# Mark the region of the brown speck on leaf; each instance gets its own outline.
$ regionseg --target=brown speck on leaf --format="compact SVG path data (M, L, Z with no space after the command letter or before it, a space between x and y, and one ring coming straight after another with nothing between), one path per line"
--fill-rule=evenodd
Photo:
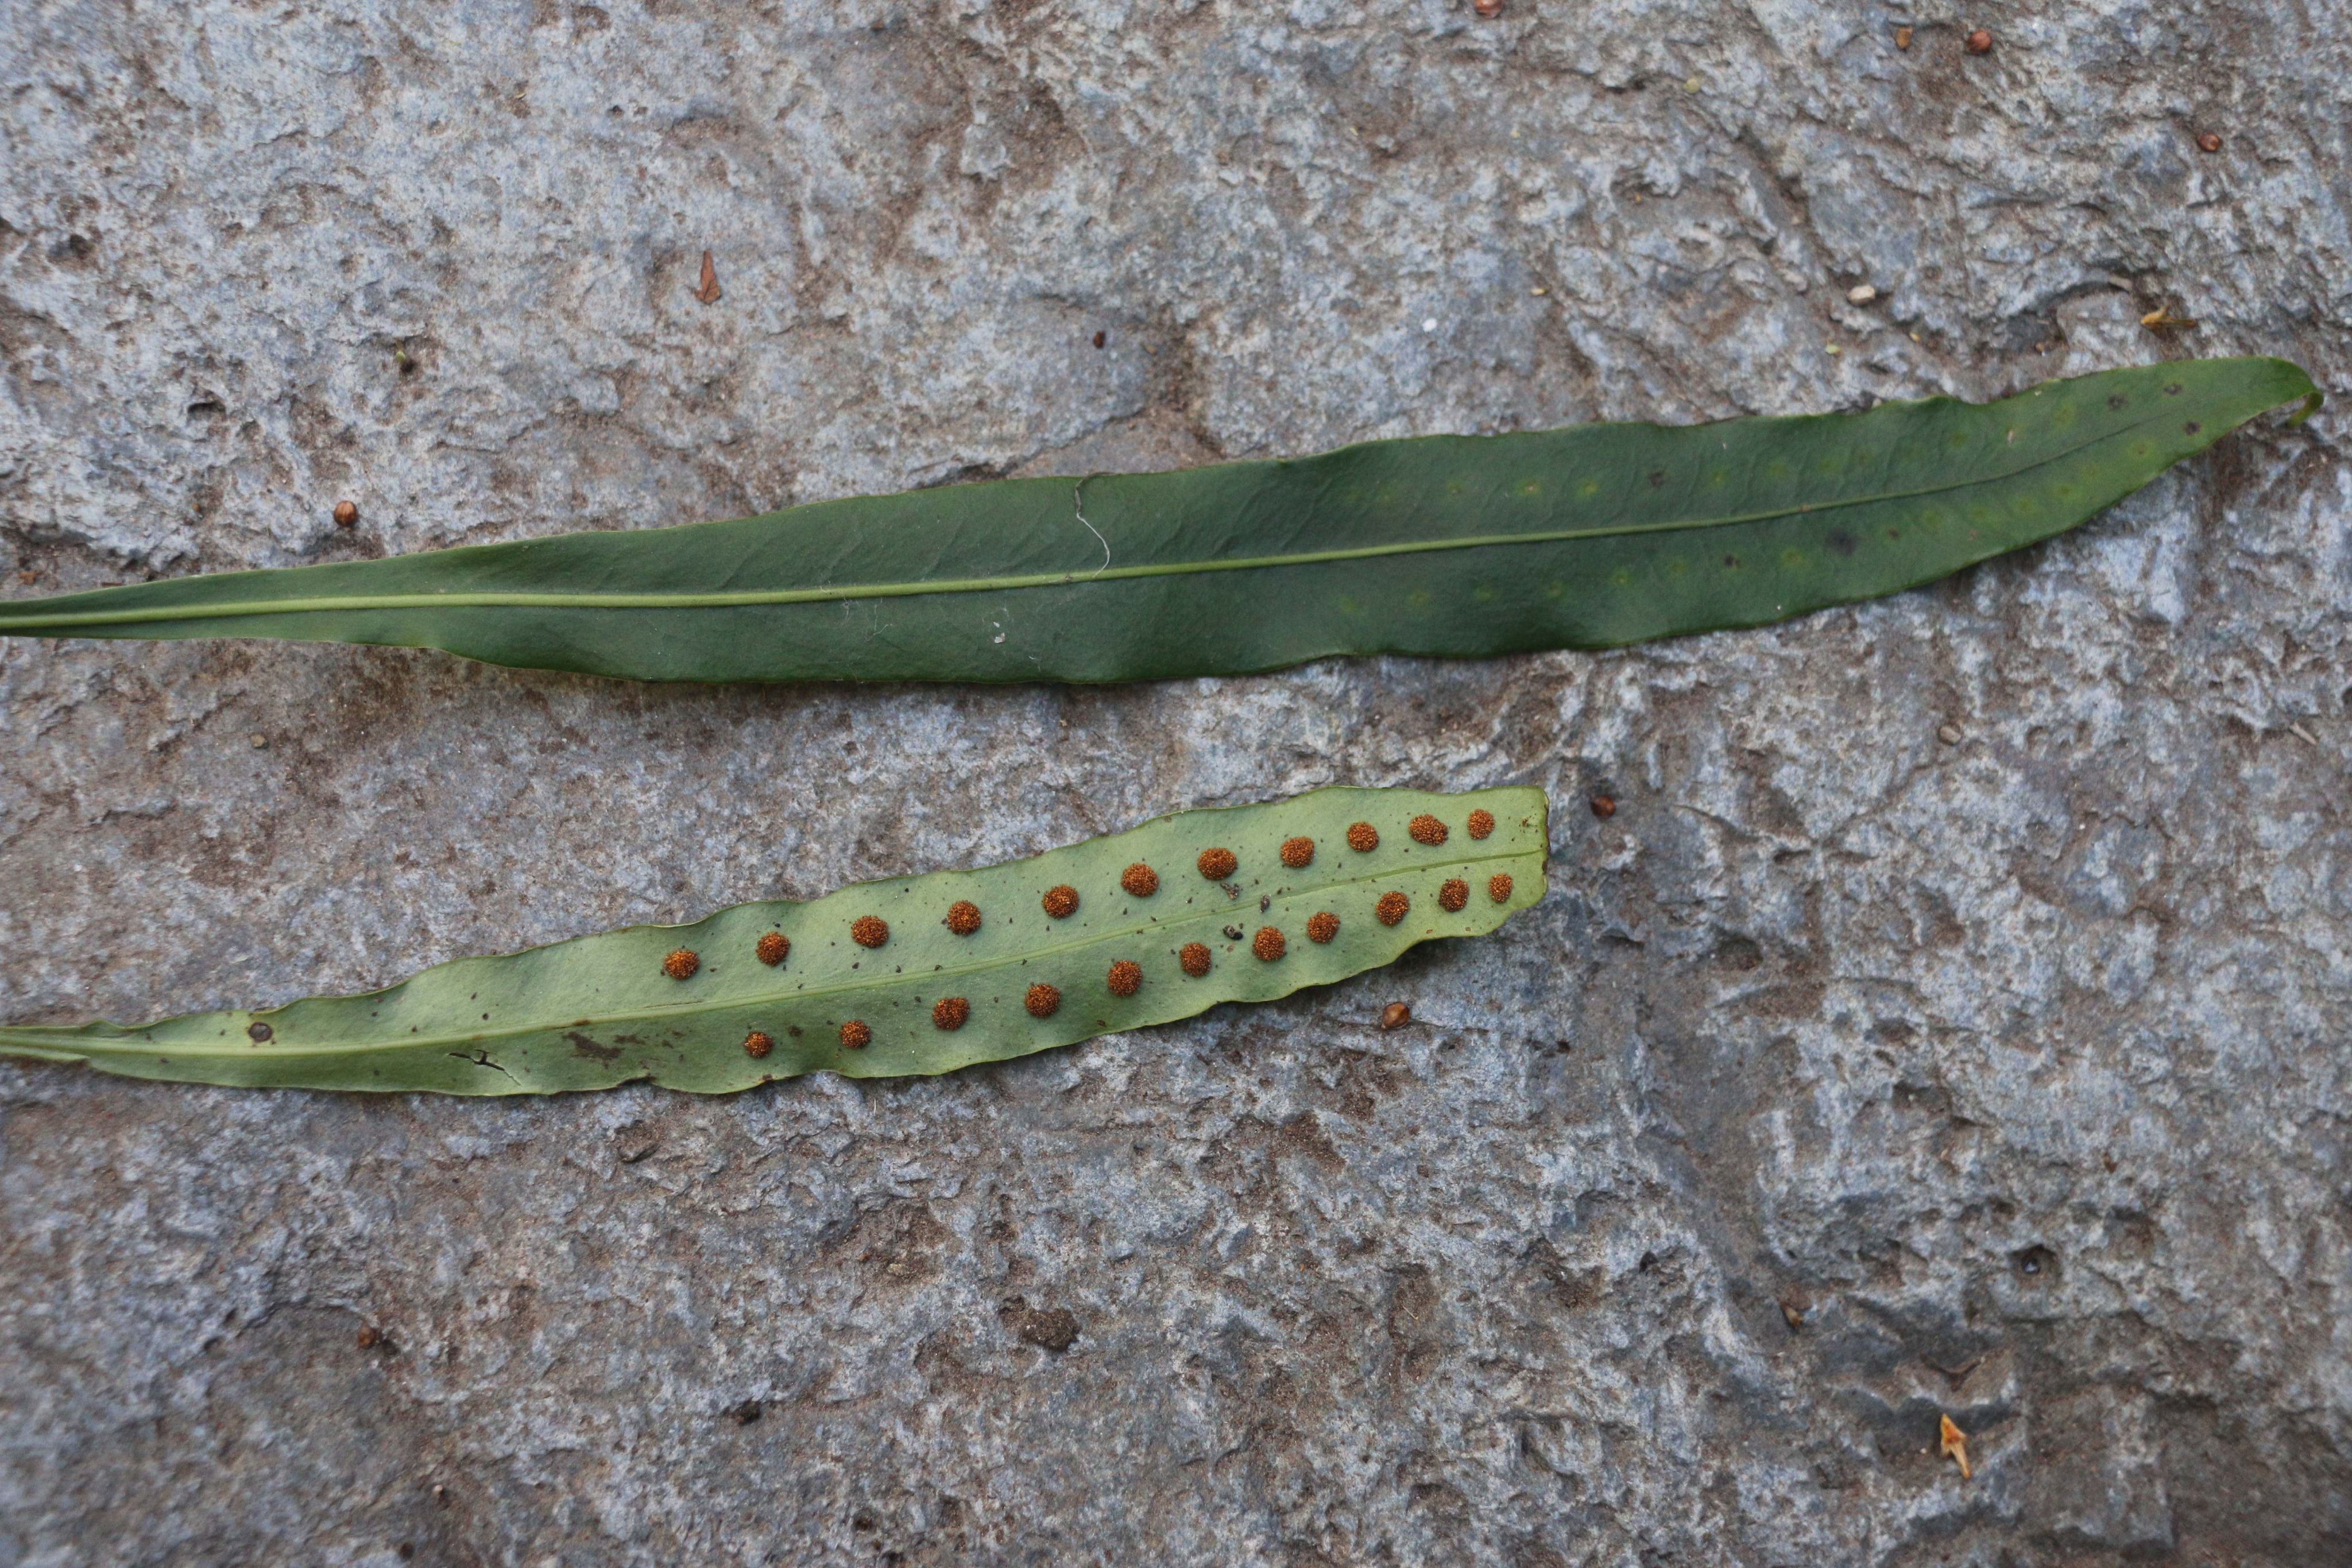
M1079 896L1076 889L1066 884L1059 884L1046 890L1041 900L1043 909L1051 918L1063 919L1075 913L1078 906Z
M698 972L700 966L698 955L691 949L678 948L667 954L662 963L663 972L675 980L683 981L690 978Z
M982 924L982 914L977 905L968 901L957 901L949 907L944 923L952 934L961 936L967 936L980 930Z
M354 527L358 520L358 509L354 502L344 498L334 505L331 515L336 525L347 528Z
M775 1042L772 1036L763 1031L752 1030L748 1033L743 1043L743 1048L747 1055L756 1060L766 1057L773 1049Z
M849 931L853 940L860 946L868 948L877 948L886 944L889 937L889 930L886 922L875 915L868 915L858 917L852 925Z
M1499 873L1490 877L1487 886L1488 894L1492 902L1499 904L1508 902L1514 891L1514 879L1507 873Z
M1371 852L1378 848L1381 837L1370 823L1360 821L1350 825L1346 833L1346 840L1350 850L1360 854Z
M1438 894L1438 902L1442 909L1449 913L1459 913L1466 906L1470 889L1465 880L1454 878L1444 882Z
M707 249L702 252L698 286L694 291L694 297L700 302L707 305L719 301L722 292L719 284L712 253Z
M1390 1003L1383 1009L1379 1020L1379 1027L1385 1030L1391 1030L1404 1026L1412 1022L1412 1012L1409 1004L1401 1001Z
M1140 898L1155 895L1160 884L1158 874L1150 865L1142 862L1136 862L1128 866L1121 874L1120 884L1123 890L1131 896Z
M1039 983L1029 986L1024 999L1025 1009L1032 1016L1041 1019L1052 1017L1060 1007L1061 994L1056 988L1048 984Z
M1209 882L1222 882L1233 876L1237 869L1237 857L1228 849L1218 847L1203 851L1198 858L1196 864L1200 874Z
M1328 912L1318 912L1309 917L1306 928L1308 938L1318 945L1329 944L1338 935L1340 923L1336 915Z
M841 1024L839 1031L840 1043L844 1048L851 1050L863 1050L870 1044L874 1036L871 1028L861 1020L853 1019Z
M1469 814L1466 823L1466 830L1473 840L1483 841L1491 835L1496 825L1496 820L1491 812L1484 809L1475 809Z
M1140 966L1131 960L1121 959L1111 965L1107 977L1107 984L1113 994L1122 998L1133 996L1139 988L1143 977Z
M1988 54L1993 47L1994 39L1990 30L1979 28L1969 33L1965 39L1966 51L1970 55L1980 56Z
M779 932L769 932L760 938L755 948L756 956L762 964L772 967L781 966L788 957L791 947L790 939Z
M1896 26L1894 32L1894 41L1898 50L1909 50L1914 37L1914 28L1909 26Z
M1972 1470L1967 1448L1968 1437L1947 1413L1939 1416L1941 1453L1955 1459L1964 1481L1972 1479Z
M1316 846L1312 838L1299 835L1286 840L1280 845L1279 857L1285 866L1294 870L1306 868L1312 862Z
M960 997L943 998L936 1003L932 1010L932 1021L936 1030L950 1032L959 1030L968 1021L971 1010L969 999Z
M1383 925L1393 926L1399 924L1410 911L1410 899L1402 892L1391 891L1382 894L1377 902L1375 908L1376 916Z
M2197 135L2196 141L2200 151L2209 154L2218 153L2222 148L2222 139L2219 134L2210 131Z
M1185 945L1179 954L1180 965L1186 975L1196 978L1204 977L1210 972L1213 962L1213 953L1207 946L1195 942Z
M247 1032L250 1040L257 1043L267 1043L274 1038L274 1030L268 1023L256 1021L248 1025Z
M1606 820L1613 816L1618 805L1612 797L1606 795L1596 795L1590 800L1590 809L1596 819Z
M1423 814L1413 818L1408 825L1409 835L1418 843L1433 847L1444 844L1447 840L1449 831L1444 823L1433 815Z
M1271 962L1281 959L1286 952L1286 939L1283 932L1276 927L1271 925L1259 928L1253 940L1253 952L1261 961Z

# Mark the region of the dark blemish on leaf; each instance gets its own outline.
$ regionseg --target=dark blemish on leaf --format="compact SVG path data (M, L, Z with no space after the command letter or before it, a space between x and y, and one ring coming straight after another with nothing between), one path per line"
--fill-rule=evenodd
M762 1031L753 1030L748 1033L743 1043L743 1048L747 1055L754 1059L765 1058L772 1050L775 1043L772 1036Z
M1060 884L1047 889L1042 899L1042 908L1051 918L1065 919L1076 912L1079 903L1079 896L1076 889L1066 884Z
M870 1027L861 1020L853 1019L840 1025L839 1035L841 1045L848 1050L861 1050L870 1045L874 1035Z
M1200 873L1205 880L1214 883L1222 883L1234 874L1238 864L1237 858L1232 851L1219 846L1203 851L1198 858L1196 864Z
M2181 383L2174 382L2167 385L2164 390L2167 396L2179 396L2184 390Z
M1297 836L1286 840L1280 845L1279 857L1285 866L1294 870L1307 868L1314 860L1315 845L1312 837Z
M1723 564L1726 569L1736 569L1738 565L1737 555L1727 554L1723 558Z
M1212 967L1213 956L1211 949L1203 944L1196 942L1185 945L1179 954L1180 965L1186 975L1196 978L1205 977Z
M1128 866L1121 874L1120 884L1123 890L1132 897L1141 898L1153 896L1159 889L1160 880L1155 871L1147 863L1136 862Z
M1408 827L1409 835L1417 842L1431 847L1442 845L1446 841L1449 832L1446 824L1433 815L1423 814L1412 818Z
M1843 529L1831 531L1825 542L1832 552L1842 557L1852 557L1857 549L1857 542L1853 535Z
M619 1058L623 1051L617 1047L604 1045L577 1030L567 1032L566 1038L571 1041L575 1055L584 1058L603 1061L609 1061Z
M1665 482L1667 476L1665 470L1656 470L1651 472L1648 476L1649 482L1654 488L1662 486Z
M1465 825L1471 839L1482 841L1490 836L1496 825L1496 821L1491 812L1484 809L1476 809L1470 813Z
M787 1030L788 1037L796 1039L801 1038L803 1032L799 1026L788 1026Z
M257 1043L268 1042L273 1038L274 1032L271 1026L263 1022L257 1021L248 1025L247 1032L251 1040Z
M1244 935L1243 928L1237 925L1230 925L1223 928L1223 934L1229 941L1240 941Z
M691 978L701 968L698 955L691 949L679 948L672 951L663 959L662 967L664 973L675 980L682 981Z
M2118 411L2127 406L2130 400L2125 395L2118 393L2109 395L2107 402L2107 405L2110 409Z
M1496 904L1508 903L1514 889L1514 880L1509 874L1497 873L1489 879L1487 890L1491 901Z
M1466 906L1469 892L1467 882L1457 877L1444 882L1437 896L1441 908L1449 913L1459 913Z
M772 967L781 966L788 956L791 946L790 939L778 932L770 932L760 938L755 947L756 956L762 964Z
M961 997L943 998L934 1005L931 1017L934 1027L940 1030L951 1032L961 1029L969 1019L971 1009L968 999Z
M2183 428L2184 434L2193 435L2200 433L2201 427L2199 422L2190 421L2184 423Z
M1286 953L1286 939L1281 930L1271 925L1259 928L1253 941L1253 952L1261 961L1271 962L1278 960Z
M1393 926L1399 924L1410 911L1410 900L1402 892L1391 891L1382 894L1377 902L1375 908L1376 916L1383 925Z
M1318 945L1328 944L1335 938L1339 929L1339 922L1337 916L1328 912L1318 912L1308 919L1306 929L1308 939Z
M1039 983L1029 987L1024 998L1024 1008L1031 1016L1041 1019L1052 1017L1060 1007L1061 994L1057 988L1048 984Z
M853 923L850 929L852 939L860 946L869 948L877 948L887 942L890 932L886 922L877 916L869 915L861 916Z
M968 901L957 901L950 906L944 923L951 933L960 936L968 936L981 929L982 923L982 914L977 905Z
M1373 852L1378 847L1381 837L1370 823L1360 821L1350 825L1346 831L1346 839L1350 850L1360 854Z
M1111 965L1107 976L1107 984L1113 994L1123 998L1133 996L1139 988L1143 977L1140 966L1130 960L1121 959Z
M1271 900L1271 895L1262 895L1259 904L1261 915L1270 911Z

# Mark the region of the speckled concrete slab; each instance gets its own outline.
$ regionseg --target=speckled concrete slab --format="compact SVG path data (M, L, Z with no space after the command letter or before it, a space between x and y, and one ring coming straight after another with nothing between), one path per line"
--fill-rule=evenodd
M2070 538L1892 602L1613 655L1328 664L1261 679L1117 689L644 689L353 649L11 643L0 662L0 1017L121 1019L373 986L441 958L1040 849L1162 811L1338 783L1546 786L1556 802L1554 894L1507 930L1320 993L934 1082L805 1081L719 1101L640 1091L522 1103L201 1092L0 1064L0 1563L710 1563L2306 1564L2352 1555L2347 1015L2352 1000L2352 528L2341 415L2241 436ZM0 10L0 544L8 592L703 517L978 475L1184 464L1384 434L1841 407L2187 353L2283 352L2339 389L2352 373L2352 43L2289 0L1882 6L1751 0L1231 5L58 4ZM1933 1449L1942 1412L1970 1434L1972 1480Z

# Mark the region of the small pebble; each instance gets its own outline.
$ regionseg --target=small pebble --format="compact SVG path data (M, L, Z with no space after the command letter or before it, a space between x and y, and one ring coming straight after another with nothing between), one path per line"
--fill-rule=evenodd
M1598 795L1591 798L1590 806L1592 814L1599 819L1605 820L1613 816L1618 806L1612 797L1606 795Z
M2197 136L2197 144L2202 152L2209 154L2217 153L2221 150L2222 140L2218 133L2208 131Z
M1964 738L1964 733L1958 726L1948 722L1939 727L1937 733L1939 740L1948 746L1956 746L1961 743Z
M1422 329L1426 333L1433 333L1437 329L1438 322L1434 318L1424 319L1422 324Z
M266 749L268 745L268 737L264 734L257 732L250 735L249 741L252 747L256 749Z
M1878 298L1878 293L1874 287L1866 283L1855 286L1847 291L1847 298L1850 302L1856 305L1867 305Z
M332 509L332 519L340 527L348 528L355 526L358 519L358 509L353 502L348 499L337 501Z
M1504 0L1474 0L1474 12L1482 19L1491 20L1499 17L1504 10Z
M1988 30L1979 28L1969 34L1965 41L1965 47L1969 54L1979 56L1988 54L1993 47L1993 35Z

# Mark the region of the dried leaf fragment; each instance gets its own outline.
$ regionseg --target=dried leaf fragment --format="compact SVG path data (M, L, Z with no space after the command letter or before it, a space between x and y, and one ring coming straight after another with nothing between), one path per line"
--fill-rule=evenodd
M712 252L706 248L702 253L698 285L693 295L698 301L707 305L717 302L721 297L722 292L718 281Z
M1946 1413L1940 1416L1940 1443L1942 1454L1955 1459L1964 1481L1972 1479L1972 1469L1967 1448L1968 1437Z

